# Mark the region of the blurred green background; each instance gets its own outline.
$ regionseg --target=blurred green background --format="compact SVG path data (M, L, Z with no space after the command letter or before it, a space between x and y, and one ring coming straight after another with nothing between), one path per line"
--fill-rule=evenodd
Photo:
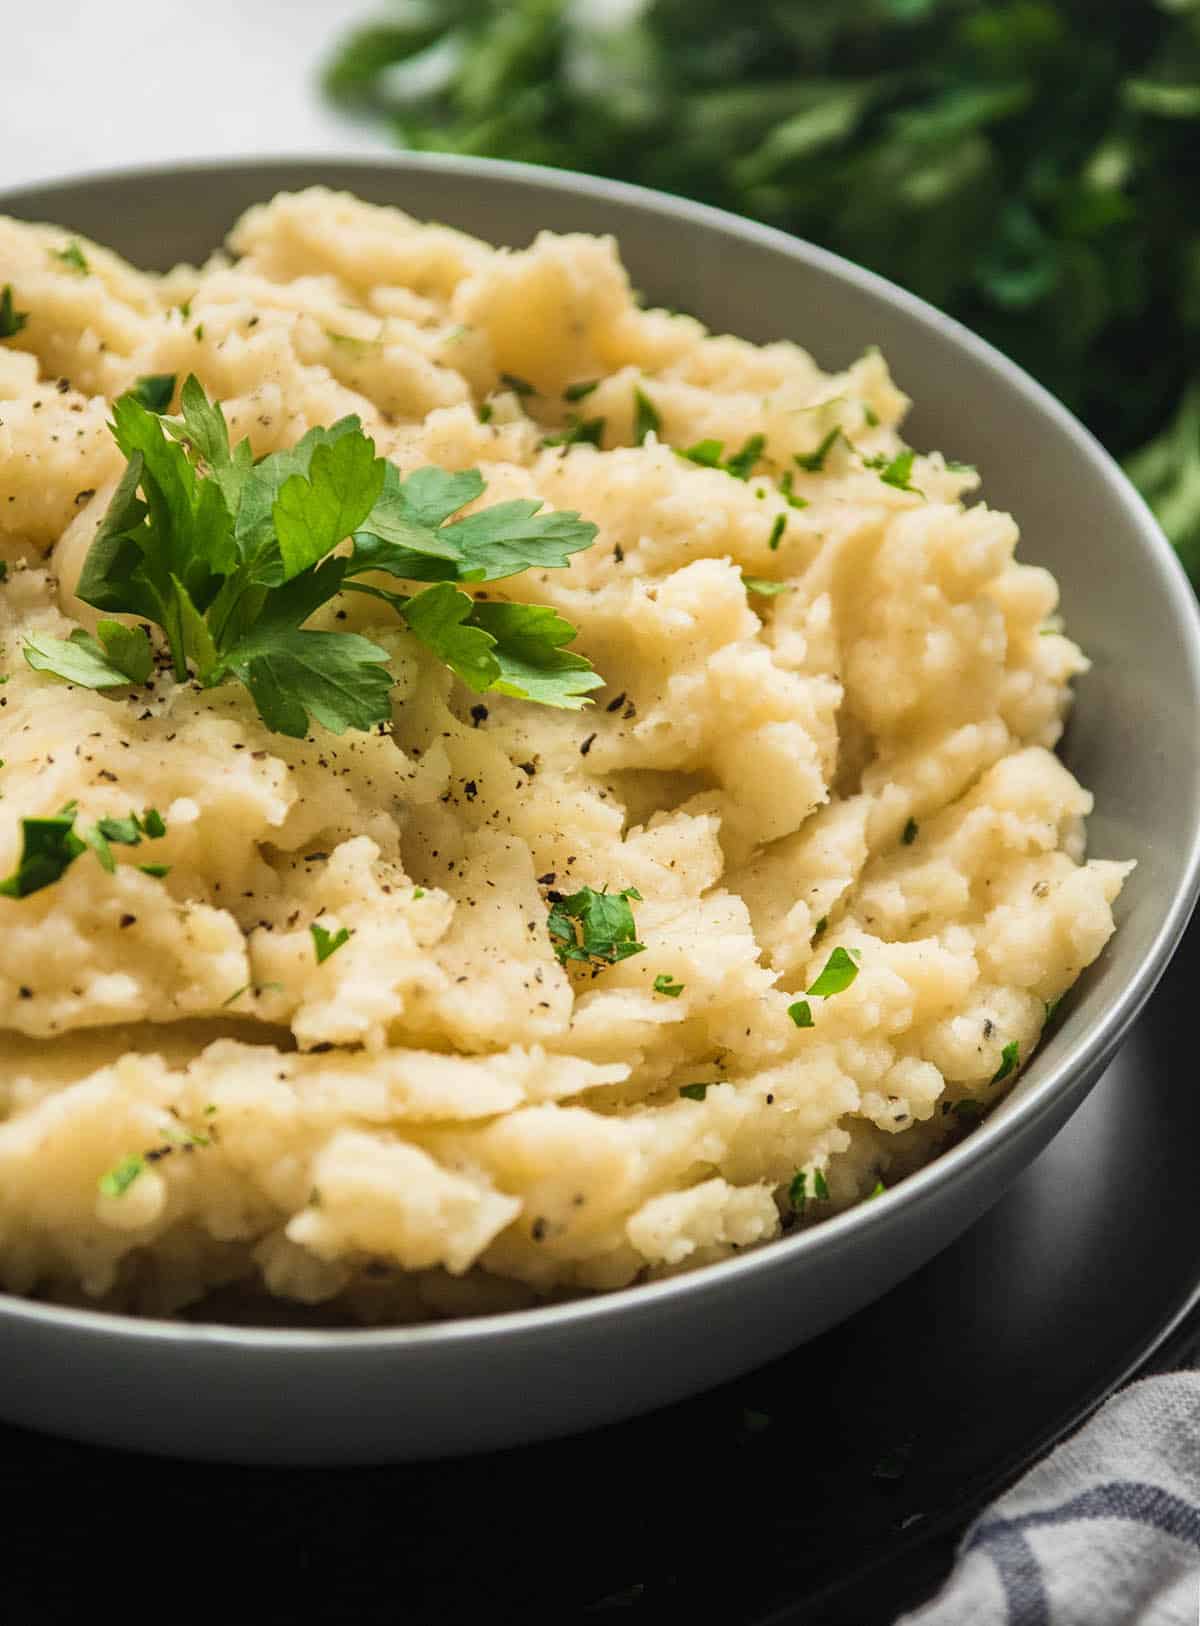
M770 0L732 5L692 0L397 0L335 44L324 75L326 95L413 147L518 159L625 179L691 196L782 227L881 272L962 320L1028 368L1082 417L1135 477L1195 580L1200 583L1200 0Z

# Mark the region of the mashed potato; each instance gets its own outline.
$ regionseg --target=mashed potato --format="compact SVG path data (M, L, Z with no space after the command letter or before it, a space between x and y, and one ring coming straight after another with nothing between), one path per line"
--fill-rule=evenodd
M230 1283L375 1321L461 1314L626 1283L722 1258L849 1205L925 1161L1005 1092L1038 1043L1049 1009L1105 944L1127 864L1083 860L1089 796L1053 754L1082 654L1057 628L1055 580L1014 557L1014 520L968 500L977 476L932 454L897 461L905 402L877 352L831 377L791 342L757 347L636 302L611 240L543 234L526 251L500 252L451 230L315 189L250 210L209 265L156 278L58 230L0 220L0 277L29 321L0 346L0 791L0 875L18 864L22 821L74 801L89 821L157 807L168 828L152 854L170 873L147 875L125 851L110 875L88 855L41 892L0 901L0 1281L10 1292L171 1313ZM23 639L96 626L73 586L124 463L106 426L111 401L143 375L195 373L260 456L350 412L400 468L480 469L488 503L530 494L596 522L600 536L567 567L501 581L492 595L555 606L607 684L579 713L468 691L371 598L335 599L314 624L369 632L388 650L395 682L393 732L270 734L240 684L205 691L161 677L114 695L70 686L24 662ZM559 962L546 920L552 901L583 888L629 890L641 952L610 966ZM309 927L317 920L349 941L318 964ZM811 991L832 956L853 979L826 997ZM679 456L706 439L724 443L718 467ZM545 442L579 418L599 444ZM754 435L744 466L720 467Z

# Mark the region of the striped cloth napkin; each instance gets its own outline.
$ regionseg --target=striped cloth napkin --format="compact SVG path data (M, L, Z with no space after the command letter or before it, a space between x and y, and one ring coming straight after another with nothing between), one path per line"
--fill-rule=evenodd
M1200 1626L1200 1371L1148 1378L1121 1391L1079 1432L1028 1473L966 1532L951 1576L937 1598L899 1620L896 1626Z

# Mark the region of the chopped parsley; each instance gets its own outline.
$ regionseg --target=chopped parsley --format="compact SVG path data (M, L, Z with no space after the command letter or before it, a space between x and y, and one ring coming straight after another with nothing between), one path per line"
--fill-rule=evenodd
M111 1198L118 1198L124 1195L145 1170L146 1166L145 1159L140 1155L134 1154L126 1157L99 1178L98 1187L101 1194Z
M634 386L634 408L633 437L635 445L641 445L651 432L659 436L662 427L660 415L654 405L641 388Z
M876 1183L872 1190L867 1195L868 1199L875 1198L885 1193L886 1189L881 1179L877 1179Z
M322 964L350 940L352 933L348 928L342 927L335 934L328 931L315 921L310 927L315 949L317 965Z
M278 982L266 982L261 984L249 983L243 985L222 1002L222 1008L227 1008L237 1002L245 993L252 992L256 997L265 992L283 992L283 985Z
M1019 1064L1019 1042L1014 1040L1007 1043L1002 1049L1000 1066L989 1082L994 1085L1002 1081L1008 1077Z
M761 434L750 435L739 451L728 458L724 466L727 472L735 478L744 481L749 479L755 465L763 453L766 444L765 436Z
M777 551L787 528L787 515L783 513L778 513L775 518L768 540L768 546L771 551Z
M725 459L723 440L706 439L678 452L681 457L700 466L720 470L742 481L748 480L765 447L765 437L760 433L749 437L738 452Z
M788 1187L788 1198L793 1212L798 1215L803 1213L807 1199L807 1175L805 1170L801 1169L795 1173Z
M794 454L794 461L798 467L806 472L814 473L822 471L828 454L842 433L840 426L835 426L824 437L815 449L807 454Z
M567 401L573 403L585 398L595 390L600 383L600 379L593 379L569 384L563 392L563 398Z
M693 1083L679 1087L679 1096L697 1101L705 1101L708 1083Z
M153 878L164 879L170 872L171 866L158 864L137 865L140 872Z
M584 420L577 414L568 414L565 428L544 437L542 443L543 447L567 447L577 444L590 444L598 448L601 444L607 420L603 416Z
M231 448L224 414L191 375L180 392L181 416L164 418L128 392L114 403L112 430L128 464L85 561L78 595L99 610L135 615L161 629L178 682L193 677L205 688L235 679L247 687L268 729L302 739L315 722L335 733L390 724L392 679L386 650L355 633L304 630L308 617L342 591L364 592L391 606L412 633L471 687L577 710L601 680L584 658L564 649L576 630L545 606L477 601L454 584L494 581L532 567L557 568L594 540L596 528L572 512L540 513L540 500L516 499L455 519L486 487L478 470L419 469L405 477L381 458L353 416L308 432L297 445L255 461L247 440ZM40 639L34 653L47 669L93 687L115 687L146 667L147 647L142 629L102 630L99 651L81 633L65 641ZM354 578L377 572L428 586L415 593L396 593ZM347 536L354 540L351 553L331 556Z
M819 1200L828 1200L830 1194L825 1175L820 1169L813 1169L813 1196Z
M828 998L845 991L853 984L859 972L858 960L861 951L853 949L848 950L840 945L833 949L825 966L814 982L806 991L810 995Z
M743 574L742 581L745 588L748 592L767 597L772 597L791 590L790 584Z
M174 395L176 383L176 375L172 374L143 375L138 378L131 392L140 403L150 411L159 414L166 412Z
M902 844L906 845L911 845L915 840L918 834L919 826L915 818L910 817L905 824L901 837Z
M787 1013L796 1027L804 1029L814 1027L814 1022L811 1007L807 1000L799 1000L788 1006Z
M503 371L500 375L500 381L505 388L520 397L525 398L537 395L538 391L532 384L520 377Z
M654 992L673 998L678 998L684 990L685 985L679 982L675 982L670 974L663 973L655 977L653 985Z
M23 330L28 321L28 312L17 311L14 306L13 288L6 283L0 293L0 340L11 338Z
M1052 1000L1044 1003L1044 1025L1048 1025L1053 1020L1062 1001L1063 995L1059 995Z
M87 275L90 271L90 266L77 241L73 240L62 250L50 250L51 257L81 275Z
M884 455L864 459L864 466L878 471L881 480L886 484L902 491L923 495L921 491L911 484L910 477L915 457L915 453L910 449L905 449L889 460Z
M478 421L482 424L486 425L490 423L493 417L494 409L492 402L484 402L478 407L477 412Z
M794 477L792 470L785 470L780 479L780 491L788 505L795 509L803 509L809 506L808 500L795 493L793 489Z
M84 851L92 850L106 871L112 873L116 867L111 844L138 846L144 835L156 838L166 834L165 824L156 810L149 810L139 818L134 812L124 819L102 818L94 826L76 829L77 805L71 801L51 817L22 819L22 851L16 870L0 883L0 895L23 898L56 882Z
M613 964L645 950L645 945L637 941L636 926L629 900L643 901L636 888L627 888L615 894L586 887L569 896L553 895L547 925L560 964L572 961Z

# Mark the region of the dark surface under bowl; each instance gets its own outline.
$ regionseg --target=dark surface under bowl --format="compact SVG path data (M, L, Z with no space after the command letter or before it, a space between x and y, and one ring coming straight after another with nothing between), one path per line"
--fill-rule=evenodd
M1090 835L1095 856L1137 857L1139 866L1120 903L1118 936L1065 1003L1061 1020L1007 1102L965 1142L876 1202L730 1263L597 1301L435 1328L318 1334L138 1323L0 1299L1 1413L17 1422L146 1450L257 1461L363 1461L477 1450L608 1422L713 1385L811 1338L886 1291L957 1236L994 1201L1083 1100L1161 974L1195 900L1200 777L1198 629L1194 601L1176 562L1138 498L1096 443L1038 387L973 336L888 284L802 243L700 207L614 185L514 166L421 157L374 164L287 162L104 177L0 197L0 211L56 221L110 244L146 266L204 257L247 203L318 180L510 243L526 242L539 227L615 232L644 294L753 339L795 337L831 368L879 342L898 380L919 402L907 430L912 441L982 465L987 499L1016 513L1024 533L1022 557L1048 565L1060 579L1068 625L1096 663L1080 690L1065 756L1098 799ZM976 1294L962 1314L982 1314ZM1010 1274L994 1290L1017 1291Z

